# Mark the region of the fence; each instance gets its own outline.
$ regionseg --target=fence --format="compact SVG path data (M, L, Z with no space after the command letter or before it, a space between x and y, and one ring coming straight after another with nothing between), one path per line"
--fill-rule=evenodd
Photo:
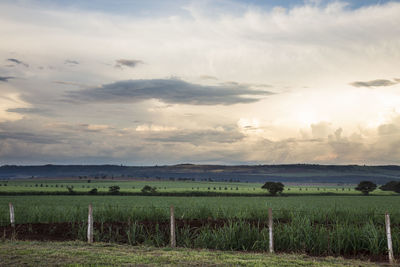
M390 216L388 212L384 214L380 214L385 217L385 232L387 244L387 248L388 258L390 264L395 264L395 260L393 250L392 234L391 231ZM176 241L177 229L175 217L175 209L173 205L171 205L169 210L170 210L169 222L170 242L169 242L171 247L176 247ZM268 248L270 253L274 253L274 227L273 212L272 208L268 208L267 212L268 214L268 223L267 221L269 247ZM87 240L90 244L94 242L94 225L93 208L92 204L89 204L88 209L87 232ZM10 223L11 227L15 230L16 226L15 219L14 207L12 203L9 203L9 211ZM298 210L295 212L301 213L305 213L306 211Z

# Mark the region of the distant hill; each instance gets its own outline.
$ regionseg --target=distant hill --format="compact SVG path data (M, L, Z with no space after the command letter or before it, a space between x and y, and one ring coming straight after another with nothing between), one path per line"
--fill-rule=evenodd
M0 179L34 178L54 178L75 177L101 179L120 178L186 179L224 181L259 182L272 181L307 183L357 183L362 180L369 180L379 184L383 184L391 180L400 180L400 166L391 165L383 166L336 165L291 164L289 165L239 165L235 166L219 165L208 165L180 164L179 165L142 167L138 166L100 165L55 165L27 166L5 165L0 167Z

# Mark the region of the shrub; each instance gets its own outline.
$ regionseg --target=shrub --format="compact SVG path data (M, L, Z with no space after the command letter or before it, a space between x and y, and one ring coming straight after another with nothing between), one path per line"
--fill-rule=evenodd
M75 194L75 191L73 190L73 186L67 186L67 191L68 189L69 194Z
M284 188L284 185L282 183L278 182L267 182L260 188L265 189L267 189L271 195L276 195L277 193L281 194Z
M400 181L391 181L387 183L386 184L379 187L379 189L383 190L384 191L393 191L399 193L400 193Z
M365 195L368 195L370 191L371 192L375 190L377 186L376 184L370 181L361 181L355 189L355 190L360 191Z
M98 192L97 188L94 188L90 190L89 193L89 194L96 195Z

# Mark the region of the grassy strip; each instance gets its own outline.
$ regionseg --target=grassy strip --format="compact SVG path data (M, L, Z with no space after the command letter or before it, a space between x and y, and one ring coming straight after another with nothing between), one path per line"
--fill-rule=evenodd
M89 244L82 242L28 242L24 241L12 242L7 241L5 242L0 242L0 266L86 266L90 265L113 266L130 266L134 265L147 266L380 266L373 263L364 261L348 260L330 257L322 258L314 258L303 255L287 254L281 254L275 255L260 253L244 253L203 250L159 248L139 246L130 246L102 243Z
M204 192L194 191L172 192L157 192L153 193L133 192L126 192L122 191L117 194L112 194L108 192L98 192L95 194L90 194L89 192L79 191L75 191L74 193L70 193L67 191L14 191L3 191L5 192L0 192L0 196L24 196L47 195L55 195L53 196L62 195L75 195L80 196L89 195L107 196L107 195L130 196L165 196L192 197L196 196L200 197L209 196L230 196L235 197L239 196L250 197L257 197L272 196L266 192L264 193L241 193L219 192Z
M266 191L262 193L252 192L254 193L230 192L218 192L208 191L204 192L200 191L164 192L147 193L139 192L126 192L122 191L117 194L113 194L108 192L97 192L96 194L92 194L88 192L82 191L75 191L74 193L70 193L67 191L0 191L0 196L46 196L44 195L55 196L75 195L80 196L105 196L109 195L128 196L159 196L192 197L268 197L311 196L362 196L361 193L356 193L328 192L319 192L289 193L285 193L281 195L274 196L270 194ZM374 196L387 196L387 194L374 194Z
M362 225L342 224L337 223L329 225L319 224L314 224L306 217L299 217L288 223L276 224L275 229L275 251L286 253L304 253L315 256L325 255L336 256L348 256L364 258L369 257L376 259L386 258L387 252L385 231L383 226L376 226L370 222ZM256 222L252 224L245 221L215 221L217 224L190 225L181 220L176 230L177 234L177 243L178 247L195 248L202 248L232 251L268 251L269 240L268 235L268 228ZM169 246L169 227L168 222L150 224L146 223L133 222L128 224L114 223L96 223L94 227L94 241L99 242L126 243L130 245L143 245L161 247ZM64 224L17 225L15 232L9 226L6 230L0 226L0 233L5 232L3 239L34 240L86 240L86 224ZM392 236L394 253L397 258L400 254L400 237L398 227L393 227Z

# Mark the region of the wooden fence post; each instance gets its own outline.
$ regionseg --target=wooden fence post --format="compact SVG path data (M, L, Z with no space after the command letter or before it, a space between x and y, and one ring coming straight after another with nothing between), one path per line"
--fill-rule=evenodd
M89 204L88 215L88 226L87 233L88 243L93 243L93 213L92 204Z
M10 217L10 222L12 227L15 227L15 221L14 208L12 203L10 201L9 205Z
M174 207L172 204L170 207L170 239L171 247L174 248L176 247L176 241L175 224Z
M390 225L390 217L387 211L385 214L385 224L386 228L387 242L388 250L389 262L392 266L394 263L394 258L392 244L391 232Z
M268 223L269 231L269 251L270 253L274 253L274 249L273 234L273 223L272 208L269 208L268 211L269 225Z

